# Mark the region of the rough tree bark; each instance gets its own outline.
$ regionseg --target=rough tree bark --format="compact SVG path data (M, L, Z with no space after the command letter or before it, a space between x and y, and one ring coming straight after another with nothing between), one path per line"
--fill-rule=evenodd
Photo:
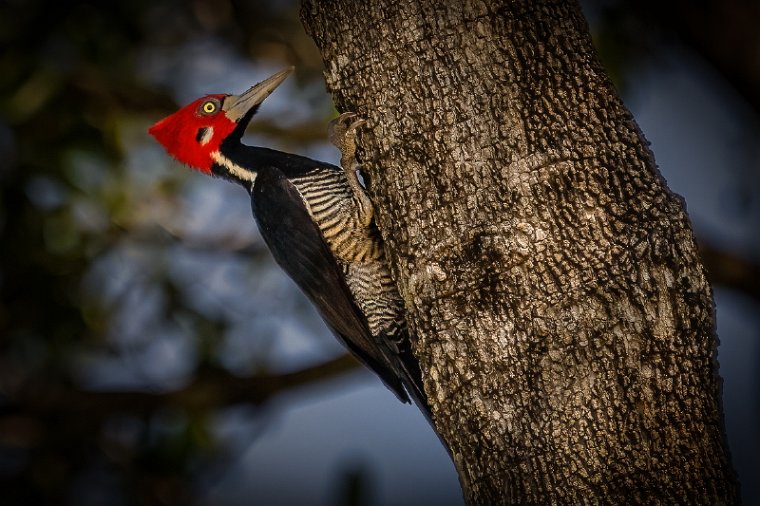
M467 501L472 504L728 504L737 502L737 487L728 456L722 423L713 302L682 200L667 189L644 139L598 62L585 21L575 1L516 0L499 2L418 0L304 0L301 18L323 54L327 84L340 111L354 110L369 120L359 141L380 228L406 308L433 413L435 427L452 454Z

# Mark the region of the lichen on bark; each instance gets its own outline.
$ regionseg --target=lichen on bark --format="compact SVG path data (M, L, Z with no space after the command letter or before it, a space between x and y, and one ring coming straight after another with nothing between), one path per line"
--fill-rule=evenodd
M523 1L481 2L305 0L301 17L324 57L326 82L340 111L354 110L369 121L359 142L379 225L406 310L437 430L454 458L467 501L473 504L613 504L734 504L737 494L722 426L713 303L682 200L668 189L639 130L599 64L583 17L575 1Z

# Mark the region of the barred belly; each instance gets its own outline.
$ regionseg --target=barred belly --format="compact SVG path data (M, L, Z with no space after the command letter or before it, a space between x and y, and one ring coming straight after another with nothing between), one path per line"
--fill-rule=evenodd
M311 173L305 178L293 178L293 182L303 197L311 215L336 258L347 263L357 262L362 263L380 259L382 249L378 232L374 226L365 226L361 219L362 214L371 210L362 209L362 203L354 197L344 173L340 170L322 169Z
M293 178L293 182L305 200L310 213L320 229L326 241L342 268L349 288L358 307L366 317L369 328L373 336L382 336L392 345L405 334L405 322L398 316L403 314L402 302L386 262L379 233L373 222L367 227L361 218L367 210L361 208L362 204L354 196L343 171L327 169L312 172L305 178Z

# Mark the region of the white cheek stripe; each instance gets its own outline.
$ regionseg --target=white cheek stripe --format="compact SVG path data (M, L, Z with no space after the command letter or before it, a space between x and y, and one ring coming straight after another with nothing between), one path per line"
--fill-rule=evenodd
M255 181L256 173L239 166L223 155L218 150L210 154L214 162L222 166L232 175L242 180L252 183Z
M202 136L199 142L203 146L204 146L210 141L213 136L214 131L212 127L206 127Z

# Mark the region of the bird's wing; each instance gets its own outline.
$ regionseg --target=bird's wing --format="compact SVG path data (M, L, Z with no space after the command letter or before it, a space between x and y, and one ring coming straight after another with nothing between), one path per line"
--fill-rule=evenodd
M354 300L345 280L342 270L311 216L299 191L281 171L272 166L259 171L251 190L253 214L257 222L261 233L276 261L314 303L325 322L349 350L362 362L376 372L388 387L404 402L410 402L403 385L398 367L389 356L390 350L381 350L371 335L364 317Z

